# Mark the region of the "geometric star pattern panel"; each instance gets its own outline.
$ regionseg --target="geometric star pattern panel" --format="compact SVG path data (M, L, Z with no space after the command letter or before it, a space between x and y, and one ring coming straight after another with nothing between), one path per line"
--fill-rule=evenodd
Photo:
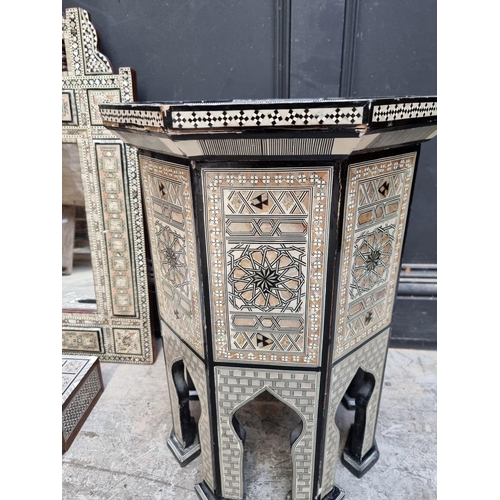
M341 263L339 276L340 284L337 299L337 310L334 355L335 359L351 351L358 343L363 341L389 324L392 317L393 304L397 283L397 275L400 264L402 245L411 189L416 152L402 155L349 165L348 188L341 255Z
M206 237L209 250L210 289L215 345L215 356L217 360L282 364L319 364L324 307L323 298L327 254L332 167L291 168L286 172L271 169L234 172L222 169L205 169L202 176L205 198Z
M143 182L148 224L151 241L152 254L160 315L173 331L191 346L200 356L204 356L200 301L197 255L194 227L190 174L189 167L139 155L139 159Z

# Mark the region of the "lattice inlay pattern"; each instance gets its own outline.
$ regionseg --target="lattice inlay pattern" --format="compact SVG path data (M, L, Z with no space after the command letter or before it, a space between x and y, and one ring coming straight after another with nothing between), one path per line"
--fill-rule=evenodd
M243 446L232 425L232 417L235 411L262 392L266 390L291 407L300 415L303 421L302 433L292 447L293 478L293 498L297 500L312 500L311 484L313 480L316 433L316 420L319 380L319 373L308 372L220 368L216 366L217 404L222 483L222 496L229 499L243 499Z
M142 197L138 171L137 150L122 143L114 134L103 127L98 105L102 103L126 103L134 100L131 68L120 68L117 74L113 74L108 59L98 52L96 33L84 8L66 9L62 24L62 35L66 50L68 69L62 73L62 92L63 100L62 142L77 142L81 167L84 177L85 204L93 267L97 314L63 313L63 351L68 352L85 350L99 353L99 358L108 361L136 363L152 363L153 355L149 310L149 296L142 208ZM126 337L114 338L115 332L130 331L140 332L140 343L126 348L122 341Z
M201 412L198 424L198 434L200 442L202 459L204 474L204 479L211 488L214 488L212 444L208 398L206 372L204 363L184 344L179 340L165 324L162 324L162 335L164 342L164 350L171 405L174 431L179 441L182 442L182 437L179 415L175 410L178 406L178 401L177 394L172 375L172 367L175 362L182 359L185 367L188 371L194 383L199 399Z
M94 87L100 89L109 89L113 90L120 86L121 102L130 102L132 99L132 89L131 84L123 82L123 77L127 75L131 70L128 68L119 68L119 75L99 75L99 77L91 77L87 76L75 77L70 74L64 77L64 87L67 89L75 89L82 88L82 86L89 87ZM103 115L101 113L101 120Z
M437 116L437 102L428 101L424 102L407 102L382 105L375 105L373 109L373 122L379 122L396 121L405 119L418 118Z
M158 303L161 317L191 346L202 356L204 356L200 300L198 264L196 245L190 175L189 167L141 156L139 158L144 186L148 225L150 233L156 282Z
M338 306L336 319L334 357L337 358L354 348L357 344L388 325L391 321L403 240L413 176L416 153L402 155L351 165L348 174L348 187L341 254L340 283L337 299Z
M62 431L64 439L67 440L78 424L84 414L102 387L99 376L98 369L95 367L76 394L72 399L68 405L62 412Z
M216 139L200 140L199 143L204 155L255 156L309 155L313 156L322 155L331 155L333 151L335 138L301 138L287 139L283 138L267 139L239 139Z
M259 109L231 109L226 111L214 110L172 111L172 128L177 129L235 128L248 127L277 126L277 127L290 126L337 125L354 125L362 123L363 109L354 107L333 107L331 108Z
M331 167L291 168L285 172L276 170L231 172L227 170L206 169L203 173L206 231L209 248L210 291L216 358L220 360L294 364L318 364L324 311L323 297L325 282L332 174Z
M350 383L359 368L371 373L375 378L375 385L367 409L367 417L362 452L363 457L373 445L382 382L390 332L387 330L333 366L328 404L327 425L325 447L325 452L321 490L324 496L334 488L335 474L339 452L339 430L335 423L335 416L339 405Z

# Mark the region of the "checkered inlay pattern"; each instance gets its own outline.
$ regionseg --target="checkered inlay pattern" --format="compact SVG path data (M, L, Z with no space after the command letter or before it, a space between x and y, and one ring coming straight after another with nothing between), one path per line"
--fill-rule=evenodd
M356 125L362 123L362 108L354 107L334 107L330 108L259 109L233 109L221 111L217 110L206 110L172 111L172 128L177 129L237 128L246 127L275 126L279 127L286 126L338 125Z
M312 500L312 483L313 479L316 431L316 421L319 380L320 374L311 372L222 368L215 367L217 390L217 406L219 425L219 441L222 483L222 494L225 498L239 500L243 498L244 491L243 474L243 446L236 434L231 421L235 411L264 390L268 390L275 396L291 407L302 417L305 428L292 449L293 477L293 499L298 500Z
M375 386L367 410L367 418L362 453L363 457L373 445L381 385L390 332L389 328L378 336L338 363L333 366L328 404L327 426L323 472L321 491L325 495L332 490L334 486L336 465L339 453L339 431L335 423L335 417L339 404L359 367L375 376Z
M427 117L437 116L437 102L416 102L398 103L374 106L373 111L373 122L384 122Z
M63 437L66 441L70 436L80 421L82 417L102 387L99 376L97 366L92 369L92 371L81 387L66 408L62 411L62 429Z
M163 116L161 112L157 111L133 109L103 109L101 112L101 117L104 122L108 123L133 125L137 127L144 128L152 127L155 128L163 128Z
M166 325L162 323L162 335L164 343L164 350L169 391L172 411L172 415L174 432L179 442L182 442L182 436L179 415L175 410L178 406L177 392L173 380L172 371L172 367L175 362L182 359L195 385L200 403L201 413L198 424L198 432L200 443L205 482L213 489L214 485L211 430L209 422L209 412L205 366L201 360L182 342L176 337Z

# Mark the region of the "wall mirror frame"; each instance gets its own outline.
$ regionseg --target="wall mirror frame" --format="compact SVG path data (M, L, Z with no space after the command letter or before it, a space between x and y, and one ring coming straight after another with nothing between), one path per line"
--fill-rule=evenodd
M155 347L151 317L150 291L148 281L148 267L137 150L126 145L102 125L98 104L131 102L135 99L132 69L121 67L115 75L108 59L98 51L97 33L90 20L88 12L80 8L70 8L65 11L62 21L63 60L62 83L62 145L77 145L81 172L95 295L95 308L81 308L63 305L62 316L62 349L64 354L97 354L102 361L144 364L152 364L155 359Z

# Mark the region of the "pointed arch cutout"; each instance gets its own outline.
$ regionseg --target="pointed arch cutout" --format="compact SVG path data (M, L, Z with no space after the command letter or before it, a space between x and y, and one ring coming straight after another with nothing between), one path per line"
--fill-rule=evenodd
M290 453L292 473L292 498L295 498L297 476L295 454L297 446L306 433L308 424L306 419L299 409L282 397L270 387L264 386L234 408L230 415L231 431L237 436L240 448L240 479L243 492L245 487L244 480L245 448L245 442L247 434L245 428L237 418L237 413L255 400L267 393L272 399L282 404L293 412L299 421L298 425L291 430L289 436Z
M368 370L361 364L353 374L350 381L345 387L345 395L348 395L354 402L354 417L349 429L344 451L346 451L358 461L362 461L363 452L366 447L365 442L365 438L367 427L367 411L377 384L377 378L373 372ZM334 416L336 421L342 400L345 398L340 398L336 405ZM335 422L335 427L339 437L339 445L340 443L340 430Z
M188 380L192 380L187 369L184 364L184 361L181 359L174 362L171 369L174 385L177 393L178 401L178 407L182 437L182 443L185 448L187 448L193 444L197 436L198 432L196 423L194 419L191 415L189 404L190 398L190 385Z

